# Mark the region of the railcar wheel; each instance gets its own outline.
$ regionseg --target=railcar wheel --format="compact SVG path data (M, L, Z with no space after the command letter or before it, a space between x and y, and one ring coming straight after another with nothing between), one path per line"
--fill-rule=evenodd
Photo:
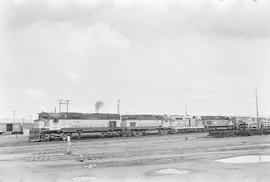
M169 134L168 133L168 131L166 130L161 130L159 131L161 135Z

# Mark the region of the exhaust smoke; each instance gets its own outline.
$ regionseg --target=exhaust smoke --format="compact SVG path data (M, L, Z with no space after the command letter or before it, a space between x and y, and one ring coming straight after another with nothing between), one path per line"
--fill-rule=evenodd
M95 104L95 109L98 114L100 109L103 105L104 105L102 101L97 101Z

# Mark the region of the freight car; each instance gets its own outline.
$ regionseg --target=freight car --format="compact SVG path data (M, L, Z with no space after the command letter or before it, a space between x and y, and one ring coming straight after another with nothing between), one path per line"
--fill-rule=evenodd
M210 136L219 137L238 136L250 136L255 135L270 134L269 122L270 121L264 118L258 118L258 120L257 122L257 118L247 117L232 117L233 119L234 126L233 128L229 127L219 128L215 128L214 130L210 130L209 133Z
M0 123L0 134L4 135L7 134L22 134L22 125L19 123Z

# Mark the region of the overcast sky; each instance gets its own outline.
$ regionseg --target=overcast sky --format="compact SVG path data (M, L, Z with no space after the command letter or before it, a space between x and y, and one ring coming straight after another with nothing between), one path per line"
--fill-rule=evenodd
M249 0L192 0L94 0L12 0L0 2L0 118L11 117L14 109L17 117L36 117L36 113L43 111L53 111L56 106L58 111L57 99L71 99L70 111L79 112L94 112L95 101L100 100L104 102L101 112L117 112L117 99L121 100L121 113L185 114L186 103L190 114L199 115L255 115L255 89L258 88L259 110L261 115L270 115L270 1L266 0L253 1Z

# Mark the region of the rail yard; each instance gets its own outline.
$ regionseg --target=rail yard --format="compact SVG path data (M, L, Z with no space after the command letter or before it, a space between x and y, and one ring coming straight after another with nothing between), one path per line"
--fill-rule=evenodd
M209 137L207 133L192 133L188 134L150 136L106 138L79 140L73 140L69 143L65 141L37 142L28 143L28 137L22 136L8 135L0 137L0 182L21 181L169 181L201 181L201 179L207 179L207 181L259 181L268 181L270 175L268 171L269 164L261 161L254 167L254 163L238 164L223 163L216 161L224 158L251 155L270 155L270 135L243 137L217 138Z
M219 116L162 115L137 114L124 115L105 113L79 113L71 112L53 113L41 112L32 125L3 123L1 132L5 135L0 136L0 182L21 181L47 181L52 182L73 181L143 181L202 181L202 179L209 181L253 181L257 179L261 181L267 181L270 176L267 172L270 160L270 141L269 118L262 118ZM29 136L23 133L29 130ZM254 163L258 164L254 170Z

